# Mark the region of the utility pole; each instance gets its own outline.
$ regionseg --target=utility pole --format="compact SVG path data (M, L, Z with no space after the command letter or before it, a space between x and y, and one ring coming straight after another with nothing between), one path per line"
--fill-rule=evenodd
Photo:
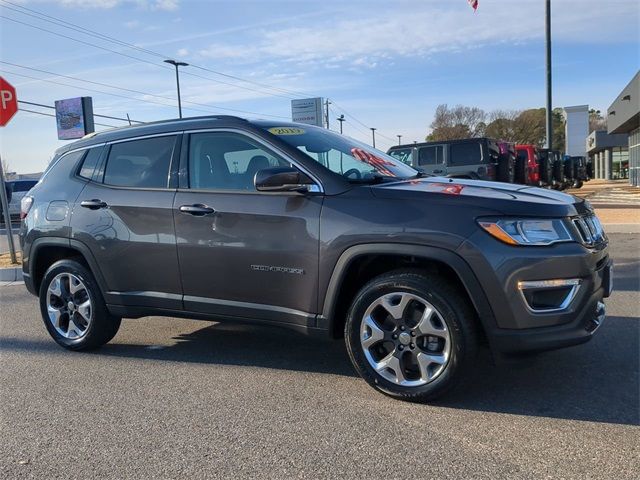
M376 128L372 127L370 129L372 132L372 140L373 148L377 147L376 146L375 139L375 132Z
M9 209L9 203L7 198L7 194L5 186L4 173L2 164L2 160L0 157L0 206L2 210L4 218L10 255L11 263L16 264L17 262L15 246L14 242Z
M401 141L402 135L399 134L395 136L399 137L398 138L398 145L401 145Z
M546 0L545 7L545 18L546 40L546 148L550 149L552 148L553 124L552 120L553 116L552 107L552 70L551 47L551 5L550 0Z
M340 117L337 118L338 123L339 121L340 127L340 134L343 134L343 123L345 120L344 114L341 114Z
M330 129L330 123L329 110L329 106L332 102L331 103L329 99L326 99L325 103L326 111L325 117L326 119L326 128L329 129Z
M180 91L179 74L179 66L188 66L188 63L168 59L163 61L164 62L175 66L176 76L177 94L178 102L179 118L182 118L181 99Z

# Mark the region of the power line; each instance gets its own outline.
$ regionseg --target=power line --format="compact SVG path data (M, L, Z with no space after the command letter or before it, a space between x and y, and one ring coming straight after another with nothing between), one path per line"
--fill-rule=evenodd
M55 25L60 27L69 29L91 37L110 42L150 55L164 59L169 57L163 54L118 39L38 11L6 0L0 0L4 4L8 4L18 8L5 7L11 11L32 17ZM277 87L264 83L258 82L222 72L191 63L191 67L232 79L281 92L288 96L235 84L199 75L192 72L183 71L183 74L250 91L291 99L291 95L301 96L299 95L318 96L313 94ZM7 17L0 16L2 18L36 29L112 53L161 68L166 69L163 65L88 42L31 24ZM336 105L343 113L368 131L372 128L340 106ZM236 111L243 113L255 114L257 113L221 107L215 107L223 110ZM379 132L379 136L393 142L395 140ZM289 118L279 116L265 115L277 118ZM194 102L188 102L197 105L204 105Z
M93 116L96 117L104 118L122 121L128 122L141 123L145 123L145 122L134 120L127 118L122 118L99 114L94 113ZM39 103L31 102L23 100L18 100L18 104L19 103L51 109L55 109L55 106L52 106Z
M69 75L60 74L46 70L13 63L0 60L0 64L8 65L53 76L86 83L133 93L141 95L149 96L172 102L174 102L174 98L133 89L122 87L101 82L92 81ZM219 106L184 100L183 103L210 108L253 115L273 117L276 118L289 118L283 116L266 114L245 110ZM140 100L152 103L159 103L148 100ZM174 106L171 104L166 104L162 103L161 105L168 106ZM38 80L45 81L47 80L30 77ZM133 97L124 97L128 99Z
M105 51L154 66L165 70L169 68L155 62L144 59L102 46L75 38L67 35L12 18L0 15L0 18L7 20L67 39L89 46L100 49ZM203 76L188 71L182 73L184 74L200 78L217 83L227 85L246 90L279 97L291 99L292 97L238 85ZM194 67L223 75L225 75L202 67L194 66ZM160 54L154 54L162 58L168 58ZM131 46L128 48L133 48L136 46ZM250 83L256 82L246 81Z
M11 5L18 8L4 7L15 12L57 25L83 34L89 36L107 41L154 56L165 59L169 57L163 54L141 47L81 26L15 3L7 0L0 0L3 3ZM313 95L303 92L286 89L236 76L191 63L192 67L228 78L296 96L305 95ZM234 84L230 84L240 88L246 88ZM206 79L217 81L209 78Z
M17 111L19 112L26 112L28 113L41 115L51 117L56 117L56 115L42 112L39 112L34 110L24 109L22 108ZM118 127L111 125L103 124L95 122L94 121L94 125L102 126L110 128L118 128Z

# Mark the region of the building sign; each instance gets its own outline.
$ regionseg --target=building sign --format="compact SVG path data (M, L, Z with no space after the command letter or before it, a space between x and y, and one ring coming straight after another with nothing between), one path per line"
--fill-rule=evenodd
M320 127L324 126L323 119L323 102L322 98L318 97L317 98L301 99L296 99L291 101L292 115L292 120L295 122L315 125Z
M82 138L86 134L95 132L92 105L92 97L78 97L73 98L55 101L56 119L58 139L63 140Z

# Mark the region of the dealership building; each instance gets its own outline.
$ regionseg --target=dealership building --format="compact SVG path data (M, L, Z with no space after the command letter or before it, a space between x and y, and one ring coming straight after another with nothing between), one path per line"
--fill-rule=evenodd
M628 136L627 146L628 164L628 176L630 184L636 186L640 186L640 70L622 91L607 110L607 133L611 136L611 134L622 134ZM609 172L613 172L614 169L610 159L612 154L604 158L602 167L606 170L609 168ZM598 167L597 163L594 163L594 172ZM589 144L587 139L587 148Z
M606 130L592 131L587 138L586 145L586 152L591 160L593 167L593 178L602 179L612 180L629 178L629 167L628 134L608 134Z

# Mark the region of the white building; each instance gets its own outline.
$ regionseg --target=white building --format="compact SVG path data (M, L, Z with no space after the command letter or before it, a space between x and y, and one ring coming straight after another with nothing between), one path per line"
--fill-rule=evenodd
M572 156L581 156L586 157L586 146L585 141L589 134L589 109L588 105L573 106L564 107L565 129L565 154Z

